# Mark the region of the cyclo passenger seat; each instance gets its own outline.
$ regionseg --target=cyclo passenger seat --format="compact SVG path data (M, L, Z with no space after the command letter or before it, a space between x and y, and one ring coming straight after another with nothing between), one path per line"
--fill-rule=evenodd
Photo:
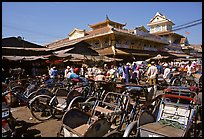
M142 86L134 85L136 86L132 85L127 85L129 86L126 86L127 91L132 95L135 96L139 96L144 95L144 87Z

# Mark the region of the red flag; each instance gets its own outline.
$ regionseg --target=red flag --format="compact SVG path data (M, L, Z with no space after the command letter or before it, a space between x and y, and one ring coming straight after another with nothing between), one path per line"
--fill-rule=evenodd
M191 33L187 31L185 33L188 35Z

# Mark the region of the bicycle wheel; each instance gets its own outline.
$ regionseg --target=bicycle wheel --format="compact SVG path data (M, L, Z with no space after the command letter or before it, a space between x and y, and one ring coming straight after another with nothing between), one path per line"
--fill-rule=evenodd
M51 99L51 97L47 95L40 95L36 97L30 104L30 108L32 116L37 119L37 120L42 121L50 119L53 115L53 110L51 106L49 106L49 103Z
M125 131L124 132L123 137L137 137L138 135L137 125L137 121L134 121L127 126Z
M82 102L86 101L84 100L86 99L81 96L77 96L73 98L70 102L66 111L67 111L73 108L79 108L80 109L79 103Z
M114 131L116 130L112 131L104 135L103 137L122 137L123 135L124 134L118 131Z
M59 110L55 109L53 111L53 117L59 119L61 119L63 117L64 111Z

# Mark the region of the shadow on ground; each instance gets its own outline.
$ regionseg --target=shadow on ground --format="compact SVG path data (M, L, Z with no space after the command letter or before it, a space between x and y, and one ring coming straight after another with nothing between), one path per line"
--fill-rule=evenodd
M37 136L35 135L40 136L39 134L42 132L36 129L27 129L29 128L36 125L41 123L42 122L34 123L29 123L25 121L21 120L17 120L16 123L16 137L35 137Z

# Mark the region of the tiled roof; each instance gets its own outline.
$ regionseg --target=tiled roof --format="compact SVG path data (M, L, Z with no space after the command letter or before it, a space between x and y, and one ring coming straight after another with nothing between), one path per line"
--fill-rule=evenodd
M108 19L107 19L103 21L95 24L89 25L91 28L97 26L101 24L110 23L118 24L124 26L127 24L122 24Z
M109 32L111 29L111 27L107 26L105 27L104 27L97 29L89 31L87 31L85 32L89 35L95 35Z
M60 40L56 42L54 42L50 44L49 44L45 46L51 49L57 49L67 46L72 45L88 38L90 38L94 36L94 35L98 35L102 34L107 33L110 31L111 31L111 27L107 27L109 26L105 27L89 31L86 31L85 34L87 34L83 37L72 40L69 40L69 38L67 38Z
M152 33L150 34L161 35L171 35L169 34L173 35L177 35L183 37L184 37L184 36L171 31L161 31L163 32L158 32Z
M172 23L174 26L174 24L170 19L166 18L167 17L161 14L162 13L157 12L155 15L150 21L148 25L151 24L156 24L160 22L154 23L150 23L158 16L166 20L165 23L167 21ZM163 22L163 21L162 20L162 22Z
M59 40L46 45L45 46L45 47L50 48L54 47L58 45L69 41L69 38L66 38Z

